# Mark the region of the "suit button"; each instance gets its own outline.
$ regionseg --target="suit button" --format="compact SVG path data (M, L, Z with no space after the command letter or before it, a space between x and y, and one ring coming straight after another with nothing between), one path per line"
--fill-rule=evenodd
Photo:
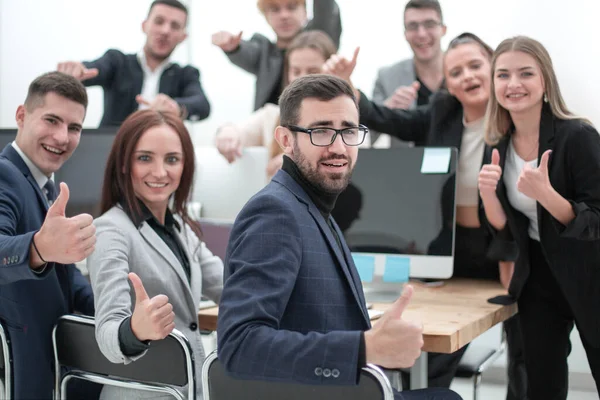
M323 369L323 375L325 378L329 378L331 375L331 370L327 368Z
M19 256L15 256L15 263L19 262Z
M195 331L198 327L197 323L194 322L190 324L189 327L190 330Z
M323 372L322 368L318 367L316 368L315 368L314 372L316 376L320 376L324 373Z
M340 374L340 371L337 369L333 369L331 372L333 378L338 378Z

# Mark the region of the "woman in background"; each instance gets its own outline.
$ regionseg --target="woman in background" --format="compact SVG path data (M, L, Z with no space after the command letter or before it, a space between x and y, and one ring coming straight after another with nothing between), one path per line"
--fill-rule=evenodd
M88 262L96 309L96 338L102 352L111 362L127 364L143 356L151 341L163 339L176 327L190 341L196 366L197 398L201 398L201 368L205 355L197 322L198 307L202 294L218 303L223 285L223 263L209 251L201 240L200 225L188 216L187 203L192 187L195 163L194 150L189 133L177 115L151 110L134 112L124 121L117 134L106 166L101 201L101 216L95 220L97 241L95 252L89 257ZM156 393L105 385L101 397L108 399L125 399L158 398ZM130 291L129 280L133 287Z
M495 147L479 175L479 186L488 222L502 235L513 239L519 248L509 292L518 302L528 381L528 398L550 400L566 399L568 391L568 370L567 357L570 352L570 333L576 324L600 395L600 231L600 138L596 129L586 120L571 113L565 105L549 54L541 43L523 36L505 40L496 49L492 62L493 79L485 132L487 142Z
M283 160L282 151L273 139L275 129L279 124L279 106L272 104L267 104L253 113L247 120L237 124L225 124L218 129L216 137L216 146L220 153L231 163L242 155L242 148L253 146L263 146L269 149L269 161L266 172L269 179L280 169ZM284 87L297 78L310 74L321 73L322 67L328 58L336 52L336 47L328 35L320 31L307 31L298 35L291 43L286 52L284 63Z

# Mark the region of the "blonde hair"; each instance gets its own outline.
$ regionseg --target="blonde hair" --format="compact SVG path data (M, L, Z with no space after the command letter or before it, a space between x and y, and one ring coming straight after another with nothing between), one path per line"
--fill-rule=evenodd
M549 106L552 113L556 118L565 120L580 119L589 124L592 125L590 121L582 117L574 115L567 107L561 93L550 55L544 46L539 42L531 38L523 36L518 36L504 40L496 49L492 59L492 76L490 96L486 113L484 133L486 142L490 145L496 145L504 136L508 135L512 127L512 120L509 112L499 104L495 94L495 86L493 77L498 57L504 53L516 51L525 53L534 58L541 72L545 88L545 100Z
M306 8L306 4L305 0L258 0L257 2L257 6L260 11L263 15L266 13L267 7L275 3L278 4L285 2L293 2L296 4L302 5L305 9Z

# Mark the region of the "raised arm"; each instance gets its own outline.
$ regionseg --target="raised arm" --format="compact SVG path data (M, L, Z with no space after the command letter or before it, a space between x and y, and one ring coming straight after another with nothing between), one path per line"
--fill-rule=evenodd
M200 77L200 73L198 69L187 65L182 71L183 77L183 88L179 97L175 97L174 99L183 110L183 115L185 118L193 121L206 119L210 113L210 104L202 88Z
M338 5L335 0L314 0L313 9L313 18L307 25L307 30L321 30L328 34L333 41L337 48L339 48L342 29L340 10Z

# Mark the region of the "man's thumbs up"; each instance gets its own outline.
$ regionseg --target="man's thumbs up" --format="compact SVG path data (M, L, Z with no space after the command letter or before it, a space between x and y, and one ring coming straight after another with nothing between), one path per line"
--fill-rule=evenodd
M47 215L58 216L65 217L66 213L65 212L66 208L70 195L69 189L66 183L62 182L60 184L60 193L59 195L52 205L48 210Z
M401 318L405 310L409 304L412 298L414 292L414 288L410 285L405 285L402 291L401 295L395 302L388 311L389 317L397 318Z
M143 285L141 280L137 274L131 272L127 275L132 284L135 293L136 299L136 305L144 301L149 300L149 297Z

